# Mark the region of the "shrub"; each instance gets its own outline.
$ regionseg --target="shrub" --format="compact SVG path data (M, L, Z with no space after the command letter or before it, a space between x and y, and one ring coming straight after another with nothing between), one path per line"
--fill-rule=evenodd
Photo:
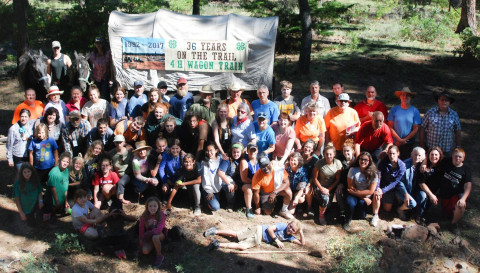
M31 253L21 262L23 268L18 271L21 273L29 273L33 272L42 273L53 273L57 272L57 268L56 265L53 265L49 263L45 257L41 256L37 258L38 257L34 257Z
M50 252L55 255L61 255L77 253L84 251L84 246L80 243L79 239L79 235L74 233L68 234L67 233L61 234L57 233L55 234L56 236L55 240L51 245L49 251Z
M466 28L460 34L461 42L462 40L462 45L456 49L455 53L460 55L458 56L468 59L475 59L480 61L480 37L473 34L472 30L470 28Z

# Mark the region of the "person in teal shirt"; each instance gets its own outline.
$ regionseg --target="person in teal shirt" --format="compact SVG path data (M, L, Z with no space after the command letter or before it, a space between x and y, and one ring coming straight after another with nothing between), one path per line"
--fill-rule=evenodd
M26 221L28 226L35 226L37 222L38 217L38 209L41 209L43 206L42 189L39 178L33 166L28 163L23 163L20 168L19 173L19 177L15 182L13 186L13 190L15 201L20 217L22 221Z
M47 188L45 196L45 202L44 219L45 221L50 219L52 213L61 213L63 209L67 210L71 208L70 207L67 201L67 197L69 181L69 172L68 167L70 163L70 153L66 152L60 155L59 160L59 164L51 170L48 177Z

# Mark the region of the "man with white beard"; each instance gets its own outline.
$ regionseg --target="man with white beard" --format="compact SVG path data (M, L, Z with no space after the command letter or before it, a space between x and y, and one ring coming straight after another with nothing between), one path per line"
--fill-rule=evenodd
M169 112L174 116L183 120L186 112L194 102L192 93L188 92L189 88L188 84L186 79L182 77L177 80L177 93L171 97L170 102L169 102L171 106Z

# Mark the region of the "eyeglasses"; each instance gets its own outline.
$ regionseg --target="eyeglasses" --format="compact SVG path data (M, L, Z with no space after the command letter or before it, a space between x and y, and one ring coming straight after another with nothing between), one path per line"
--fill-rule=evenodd
M367 158L360 158L359 161L364 162L369 162L369 159Z
M237 110L237 113L242 113L243 114L248 113L246 111L242 110Z
M54 50L60 49L60 47L53 47Z

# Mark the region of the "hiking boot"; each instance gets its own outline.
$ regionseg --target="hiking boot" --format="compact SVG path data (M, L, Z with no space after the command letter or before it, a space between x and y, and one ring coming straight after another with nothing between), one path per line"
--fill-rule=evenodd
M162 255L157 255L153 266L155 268L159 268L162 264L164 260L164 256Z
M308 208L307 216L310 217L314 217L314 213L313 208Z
M379 218L378 215L374 215L370 223L370 225L371 225L375 227L377 226Z
M249 219L253 219L254 217L254 212L252 208L247 208L246 211L246 217Z
M218 240L216 239L210 243L208 247L208 250L211 251L219 249L220 246L218 245L220 244Z
M319 216L318 221L319 219L319 224L323 226L327 225L327 223L326 219L324 215L320 215L322 216Z
M425 219L423 217L419 216L417 218L416 216L415 222L419 225L424 225L425 223Z
M210 228L204 232L203 236L205 237L217 235L216 234L217 229L214 227L212 227Z
M405 211L400 209L399 207L397 210L398 218L403 221L407 221L406 214L405 216Z
M283 211L281 211L280 210L279 215L288 220L293 219L294 219L294 216L287 210Z
M193 215L194 213L194 216L200 216L201 215L201 211L200 207L195 207L194 211Z

